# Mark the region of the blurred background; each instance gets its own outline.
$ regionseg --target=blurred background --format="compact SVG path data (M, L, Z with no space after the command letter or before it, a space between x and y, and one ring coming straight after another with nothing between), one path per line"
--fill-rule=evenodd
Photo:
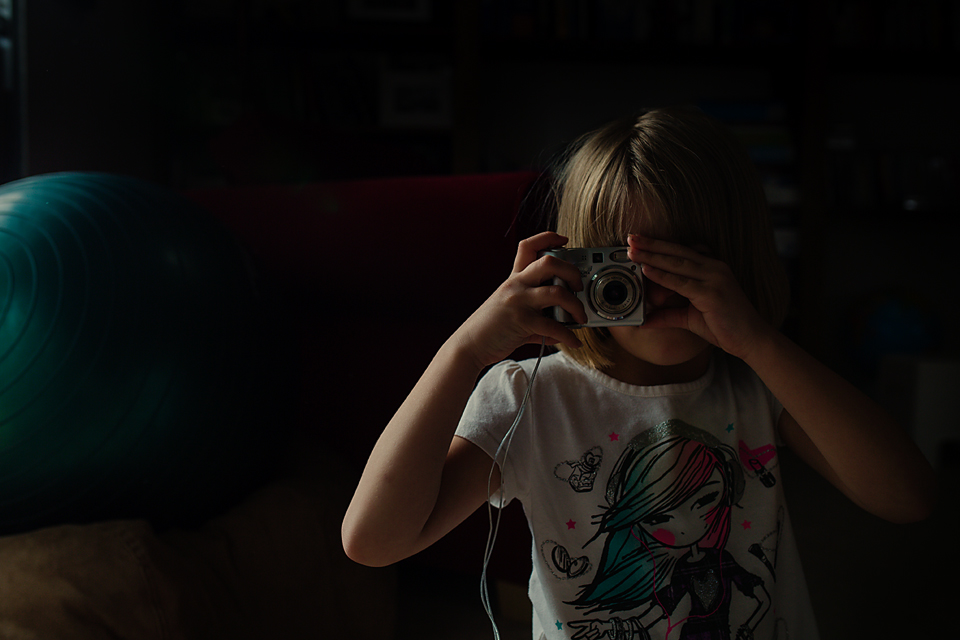
M615 117L649 106L696 104L731 125L746 143L763 176L777 226L778 242L793 279L795 303L786 330L842 373L883 396L888 356L955 356L960 350L960 323L953 254L958 206L960 8L952 0L463 0L139 0L0 0L0 181L59 170L113 171L151 179L172 188L543 169L572 138ZM925 364L908 363L896 375L923 376Z
M785 329L798 342L896 412L945 479L944 508L932 528L885 529L872 545L905 554L925 543L954 549L960 468L960 313L957 282L960 143L960 4L945 0L309 0L0 0L0 184L28 175L67 170L94 170L136 175L179 190L201 187L546 169L565 145L587 130L644 107L693 103L731 125L758 165L772 207L779 249L791 276L795 301ZM841 562L873 533L837 535L839 520L875 532L873 519L848 520L845 511L823 529L808 529L809 540L832 540L829 550ZM851 582L835 581L830 561L810 566L824 588L814 599L845 621ZM807 484L817 489L796 498L794 510L822 516L825 485ZM934 606L946 614L960 591L935 588ZM913 581L915 565L905 560L893 580ZM860 578L877 573L876 555L892 553L876 547ZM955 549L943 557L949 566L960 567ZM907 587L920 603L924 590ZM902 593L887 596L895 607Z

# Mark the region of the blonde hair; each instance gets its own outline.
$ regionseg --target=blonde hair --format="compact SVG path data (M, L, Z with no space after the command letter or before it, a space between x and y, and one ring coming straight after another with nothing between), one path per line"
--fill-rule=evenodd
M723 125L693 107L648 110L637 116L619 120L583 136L573 145L556 177L557 232L569 238L568 247L625 246L627 235L643 227L645 234L686 245L702 244L709 247L712 256L728 264L746 294L762 316L774 326L779 326L786 313L789 294L785 273L775 247L768 206L755 168L743 147ZM580 350L564 349L566 353L579 362L600 369L611 365L608 331L592 328L575 330L584 345Z

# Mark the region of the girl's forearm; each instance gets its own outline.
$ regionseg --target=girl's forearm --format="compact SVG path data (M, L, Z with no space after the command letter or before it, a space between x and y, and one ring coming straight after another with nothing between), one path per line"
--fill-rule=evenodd
M440 493L444 466L456 426L480 372L452 338L441 348L416 385L383 431L370 456L343 522L342 535L345 550L351 558L364 564L381 566L393 563L423 548L420 538L433 512Z
M350 557L365 564L389 564L418 551L440 538L477 508L500 483L491 458L481 448L453 436L480 372L487 366L506 358L519 346L532 341L579 346L579 341L570 329L542 314L546 307L561 306L579 321L587 321L581 304L571 290L582 286L579 269L571 263L550 256L540 257L542 251L565 244L567 239L549 231L520 242L511 275L443 346L380 437L370 457L343 522L342 535L345 550ZM559 277L567 286L540 286Z
M756 343L750 354L744 358L783 405L788 415L781 423L787 444L805 435L823 459L809 462L816 467L825 463L830 471L824 474L853 500L872 513L892 521L913 521L927 516L935 503L936 481L932 469L905 431L887 412L848 382L778 332L772 332ZM802 430L803 435L790 433L797 427Z

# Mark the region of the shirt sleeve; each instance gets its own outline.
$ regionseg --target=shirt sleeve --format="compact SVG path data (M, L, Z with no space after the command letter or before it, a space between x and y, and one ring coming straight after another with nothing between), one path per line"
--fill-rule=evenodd
M528 384L528 375L518 362L504 361L493 367L481 377L466 406L456 431L457 435L480 447L500 466L502 481L501 490L491 496L491 503L499 508L505 506L517 496L518 479L513 466L508 461L513 458L515 451L507 454L513 444L510 431L521 408Z

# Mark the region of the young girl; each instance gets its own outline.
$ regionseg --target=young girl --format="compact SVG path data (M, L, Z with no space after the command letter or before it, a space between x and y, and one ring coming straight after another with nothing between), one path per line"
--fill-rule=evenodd
M865 510L897 523L923 519L932 509L935 487L932 470L904 432L875 404L777 332L786 308L786 285L775 250L763 193L748 157L721 125L694 109L663 109L615 122L581 139L558 179L558 233L545 232L520 243L512 275L445 343L381 436L369 460L342 526L346 554L365 565L386 565L412 555L440 539L488 499L501 506L515 497L523 503L533 538L533 569L529 590L534 609L533 638L813 638L817 635L780 483L776 446L785 443ZM570 329L542 313L558 305L581 324L587 317L573 290L582 290L581 274L575 265L540 252L554 247L624 246L646 277L647 321L641 326ZM544 341L561 351L543 358L509 449L501 448L531 382L535 361L504 361L519 345ZM469 231L450 243L464 249L448 268L471 268Z

